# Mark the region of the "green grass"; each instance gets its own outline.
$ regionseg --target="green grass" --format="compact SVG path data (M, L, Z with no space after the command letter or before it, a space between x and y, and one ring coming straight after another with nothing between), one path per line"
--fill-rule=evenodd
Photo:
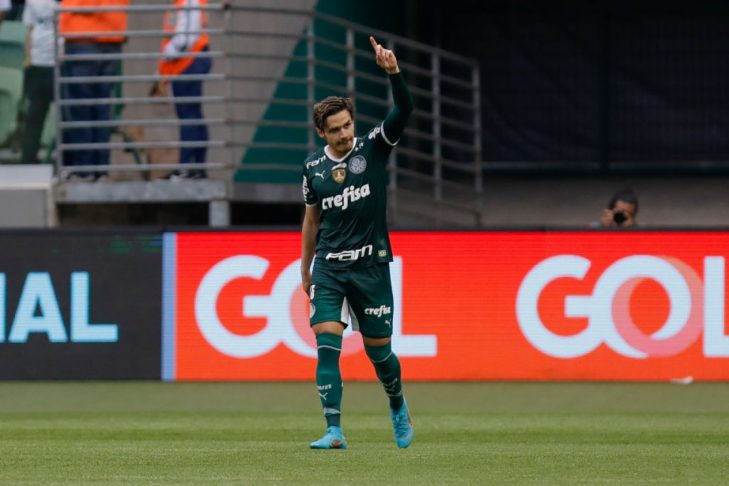
M306 444L322 434L324 428L314 387L310 384L229 384L97 383L4 383L0 383L0 483L7 484L382 484L477 484L688 483L710 484L727 483L729 472L729 384L533 384L525 383L407 384L406 389L416 425L416 440L409 450L397 450L392 439L386 401L378 384L346 383L343 421L350 448L345 451L310 451Z

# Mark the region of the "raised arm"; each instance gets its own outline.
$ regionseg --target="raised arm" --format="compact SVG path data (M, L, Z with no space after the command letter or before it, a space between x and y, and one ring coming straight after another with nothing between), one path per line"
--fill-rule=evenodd
M386 49L381 45L371 36L370 41L375 53L377 65L387 72L389 76L391 85L394 105L386 117L383 123L383 130L387 139L394 143L398 141L403 131L410 114L413 110L413 102L402 75L395 55L393 51Z

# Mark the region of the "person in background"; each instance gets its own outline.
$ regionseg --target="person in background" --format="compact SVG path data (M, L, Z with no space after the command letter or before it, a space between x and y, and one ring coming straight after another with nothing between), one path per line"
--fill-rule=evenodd
M209 51L209 35L204 32L207 21L206 13L199 8L207 5L207 0L171 0L177 9L165 13L164 30L169 34L162 42L162 52L164 56L159 63L159 74L165 76L181 76L181 79L172 79L171 83L173 98L196 98L202 96L203 81L199 79L183 79L187 75L203 75L210 72L212 63L210 58L193 56ZM204 145L192 147L180 146L179 164L205 163L207 150L205 143L209 140L208 127L204 123L180 124L179 133L180 141L184 143L190 142ZM201 101L175 102L175 108L178 119L183 122L204 119ZM180 169L169 174L168 178L175 179L180 178L201 179L206 177L206 170L199 169Z
M50 104L53 99L53 77L55 58L54 48L55 38L53 23L54 9L60 0L27 0L23 14L22 21L27 26L25 42L25 50L23 92L23 107L25 126L23 133L21 149L21 163L28 164L34 164L38 162L37 156L44 125Z
M10 0L0 0L0 25L1 25L6 16L7 12L11 10L11 4Z
M604 228L627 228L637 226L637 215L639 206L638 201L638 197L632 189L626 188L615 193L610 200L606 209L603 210L600 222L600 226Z
M102 56L119 55L126 40L124 33L127 29L127 12L122 10L114 11L61 12L59 23L59 31L62 36L97 32L104 33L93 37L65 38L65 55L97 55ZM96 123L110 121L112 110L109 104L65 106L62 111L63 122L87 122L83 127L63 129L62 138L64 144L104 144L109 143L112 127ZM97 60L66 60L62 67L63 77L100 77L115 76L121 73L121 59L99 59ZM62 86L62 98L66 100L97 99L111 99L115 82L84 82L82 83L67 83ZM94 165L108 166L110 158L110 150L106 148L94 148L64 151L64 166ZM91 7L124 7L129 5L129 0L62 0L62 8ZM88 172L81 171L70 174L69 178L84 181L94 181L106 176L104 171Z

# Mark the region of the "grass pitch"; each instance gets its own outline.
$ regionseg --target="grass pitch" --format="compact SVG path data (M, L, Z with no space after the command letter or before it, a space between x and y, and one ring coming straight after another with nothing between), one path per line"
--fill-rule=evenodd
M343 422L350 448L345 451L311 451L306 445L325 431L313 385L292 383L169 384L148 382L14 383L0 383L0 482L4 484L326 484L433 484L534 483L545 484L604 483L727 483L729 476L729 384L533 384L527 383L405 384L416 427L415 441L409 449L398 450L392 438L386 400L379 384L346 383Z

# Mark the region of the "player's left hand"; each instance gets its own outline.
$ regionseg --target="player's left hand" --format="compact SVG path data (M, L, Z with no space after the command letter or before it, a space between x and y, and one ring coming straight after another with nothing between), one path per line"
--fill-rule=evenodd
M400 71L395 55L393 51L385 48L375 40L373 36L370 36L369 40L375 52L377 65L387 72L389 74L394 74Z
M311 282L312 279L310 271L307 268L306 270L302 269L301 274L302 283L302 287L307 296L310 296Z

